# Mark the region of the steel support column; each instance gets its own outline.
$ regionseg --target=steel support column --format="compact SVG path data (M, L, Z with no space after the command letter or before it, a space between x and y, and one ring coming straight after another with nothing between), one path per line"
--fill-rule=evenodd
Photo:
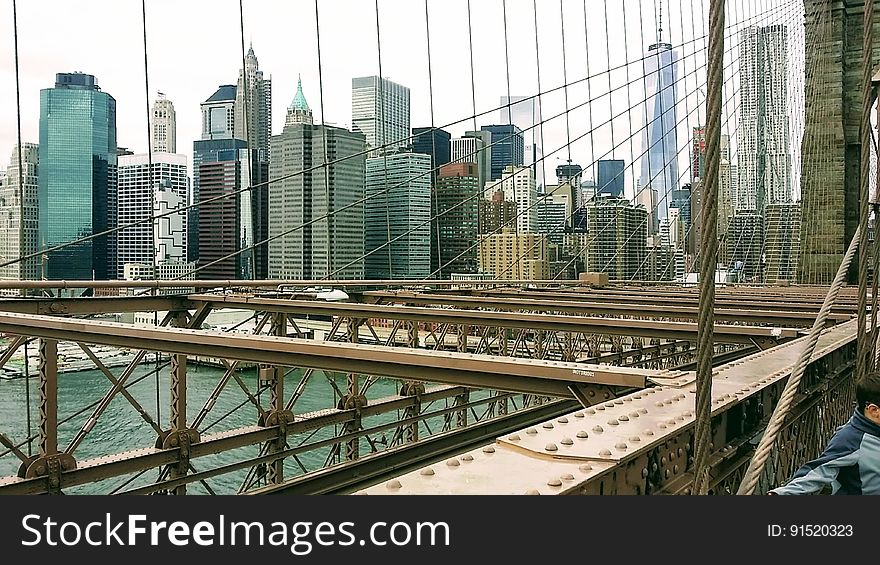
M39 411L40 415L39 432L39 451L40 457L52 456L58 453L57 433L58 417L57 394L57 341L52 339L39 339L39 369L40 385L39 389L40 399Z
M187 423L187 383L186 379L187 363L187 354L171 354L171 411L170 422L171 428L165 442L165 447L179 447L179 460L177 464L170 466L170 478L175 479L185 476L189 469L190 444L192 439L189 433ZM175 327L187 327L187 321L185 312L178 312L171 321ZM174 488L172 492L176 495L186 495L186 484Z
M352 408L358 411L358 414L354 420L344 426L344 434L350 434L360 429L361 423L359 412L359 408L363 407L362 397L359 386L359 373L348 373L347 378L347 384L346 397L343 401L343 408ZM356 345L359 341L359 329L364 320L352 317L348 320L349 338L349 342ZM358 459L359 455L359 439L356 437L346 441L345 452L345 460L349 461Z

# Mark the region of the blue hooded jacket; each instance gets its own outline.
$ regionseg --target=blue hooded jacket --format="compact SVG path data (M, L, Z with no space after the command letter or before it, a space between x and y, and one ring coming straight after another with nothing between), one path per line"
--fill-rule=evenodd
M824 452L816 459L807 463L798 470L787 484L770 492L780 495L797 495L818 493L824 486L831 485L833 495L880 495L880 426L867 418L857 409L848 423L838 429L830 441Z

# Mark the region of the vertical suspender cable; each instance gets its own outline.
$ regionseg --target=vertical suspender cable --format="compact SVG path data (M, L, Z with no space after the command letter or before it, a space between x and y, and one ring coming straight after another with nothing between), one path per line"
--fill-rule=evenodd
M17 13L17 1L13 0L13 19L15 66L16 94L17 144L19 206L19 248L23 246L24 238L25 209L24 204L24 179L22 161L21 111L18 36ZM27 438L31 437L30 388L28 369L27 340L24 345L25 365L25 392L26 414ZM33 452L30 438L27 445L29 457ZM24 271L25 264L21 266L20 273ZM26 294L26 290L22 290L22 295Z
M318 0L315 0L315 12L317 55L319 86L319 105L321 116L323 155L324 160L323 167L323 171L325 182L325 200L327 208L328 217L326 218L327 244L327 275L333 272L333 252L335 245L331 244L331 227L334 222L329 215L332 213L331 206L329 180L330 173L328 153L327 128L325 117L323 85L323 74L320 35L319 13Z
M431 181L432 181L431 192L433 205L432 216L436 216L439 212L438 203L439 164L435 162L437 153L434 113L433 83L430 35L430 24L428 4L428 0L425 0L425 14L428 70L430 117L430 129L432 149L432 155L431 166L432 170ZM436 234L435 239L437 250L437 277L443 279L443 267L441 242L440 233L440 222L439 218L434 218L431 223L432 229ZM430 271L434 270L433 264Z
M147 153L148 157L147 180L151 202L150 209L152 209L156 198L155 193L156 188L153 179L151 120L151 111L149 101L149 76L147 30L145 6L145 0L142 0L142 15L144 62L145 91L147 142ZM157 369L155 373L155 384L157 421L161 421L160 387L159 353L154 354L154 359ZM150 230L152 242L152 253L153 277L157 278L156 237L154 231L157 227L154 220L150 225ZM154 312L154 326L159 326L158 312ZM156 296L156 289L152 288L152 294ZM117 197L117 209L118 207L118 195Z
M243 98L243 105L245 136L247 145L248 173L248 186L254 186L254 170L255 161L260 160L255 158L256 152L253 147L252 142L252 135L251 110L249 107L250 88L247 73L244 30L243 7L243 0L239 0L240 26L240 37L242 60L242 75L244 91ZM250 271L252 280L256 278L256 250L254 249L250 255L251 266ZM251 205L248 211L250 218L251 231L253 232L256 224L254 216L253 194L251 194ZM237 275L241 269L236 269ZM256 242L256 235L252 233Z

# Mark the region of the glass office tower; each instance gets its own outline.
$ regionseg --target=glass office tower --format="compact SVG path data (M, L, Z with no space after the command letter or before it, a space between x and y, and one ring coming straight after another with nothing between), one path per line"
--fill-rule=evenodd
M39 152L40 170L38 194L39 208L39 247L43 249L73 241L92 234L101 232L116 226L116 168L117 160L116 125L116 100L100 90L94 76L81 73L58 73L54 88L42 89L40 95ZM111 278L115 273L115 233L73 245L44 256L40 270L43 277L50 279L82 280Z

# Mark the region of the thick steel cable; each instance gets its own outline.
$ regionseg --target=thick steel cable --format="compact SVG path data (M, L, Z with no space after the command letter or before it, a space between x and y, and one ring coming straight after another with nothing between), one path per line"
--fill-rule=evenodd
M22 160L21 111L19 54L18 41L17 8L17 1L13 0L13 29L15 68L16 102L17 136L17 146L19 209L19 254L24 242L24 224L25 220L24 193L24 174ZM30 381L26 374L25 383L25 392L26 414L27 437L31 438ZM32 445L28 440L28 456L32 455ZM27 367L27 342L25 342L25 362ZM26 291L22 289L21 295L26 296ZM22 265L19 271L21 273L26 265Z
M806 344L793 368L790 376L775 408L765 431L739 487L737 495L749 495L753 494L759 480L765 470L765 466L777 440L779 433L788 414L807 366L815 349L826 322L840 290L845 283L847 271L855 254L860 238L861 225L859 226L851 241L821 308L807 338Z
M873 103L872 72L874 0L865 1L863 33L863 104L861 122L860 204L859 241L857 344L856 379L862 379L867 372L869 349L868 337L866 333L867 282L870 252L868 245L868 232L870 177L871 118Z
M698 495L706 494L708 486L708 473L711 433L711 392L714 349L714 323L715 277L718 247L717 238L717 195L720 178L720 146L723 74L725 0L710 0L708 60L707 78L706 171L700 220L702 225L699 301L696 356L697 364L694 451L694 484L691 492Z

